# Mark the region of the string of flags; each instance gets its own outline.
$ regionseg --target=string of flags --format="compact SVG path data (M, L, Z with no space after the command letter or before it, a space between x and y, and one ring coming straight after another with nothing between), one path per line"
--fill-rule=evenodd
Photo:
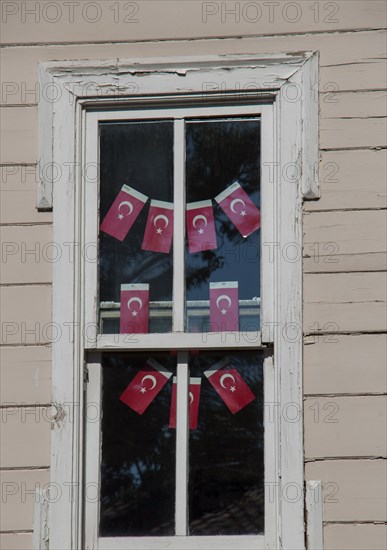
M144 370L140 370L119 397L121 401L141 416L173 375L153 358L149 358L145 363ZM255 396L238 371L232 367L228 358L224 358L203 373L224 402L232 414L236 414L254 400ZM190 429L196 430L198 423L201 383L201 379L197 377L191 377L189 381L189 417ZM173 376L173 382L171 396L169 423L170 428L176 428L177 379Z
M210 306L210 319L209 332L239 331L239 310L238 281L229 281L225 282L212 282L209 284ZM120 298L120 334L144 334L149 332L149 283L134 283L132 284L122 284Z
M123 185L100 226L100 230L120 241L124 240L148 200L147 196L127 185ZM214 198L219 205L244 238L260 228L260 211L240 185L237 180ZM217 248L217 242L212 199L189 203L186 206L186 224L189 248L189 252L193 253L205 250L212 250ZM142 245L143 250L165 253L169 253L171 247L173 235L173 218L174 204L169 202L155 200L151 199Z

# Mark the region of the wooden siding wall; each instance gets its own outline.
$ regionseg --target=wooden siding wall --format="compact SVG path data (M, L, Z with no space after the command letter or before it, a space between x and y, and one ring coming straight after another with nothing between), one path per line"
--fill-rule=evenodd
M59 253L52 245L51 214L36 212L37 112L37 62L46 60L118 58L238 52L242 53L320 50L320 90L321 200L304 204L304 315L305 479L322 479L324 488L325 547L330 550L385 549L387 545L385 525L386 449L386 372L385 361L386 339L386 216L386 145L385 44L386 2L351 0L328 2L313 2L281 2L270 17L268 3L256 2L145 1L123 2L98 1L100 12L75 6L74 19L63 2L26 2L2 2L1 181L1 304L2 308L1 357L1 488L2 492L0 547L8 550L32 548L34 488L48 484L50 456L50 339L58 336L50 324L52 261L60 261Z

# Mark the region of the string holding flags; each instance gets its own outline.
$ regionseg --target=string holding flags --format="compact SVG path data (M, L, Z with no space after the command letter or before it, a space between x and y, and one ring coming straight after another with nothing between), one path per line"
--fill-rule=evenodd
M140 370L120 396L120 400L141 416L172 376L172 373L150 357L146 363L144 370ZM226 357L203 373L229 409L235 415L253 401L256 397L237 370L231 364L230 360ZM201 377L190 377L188 390L189 404L189 425L192 430L197 429L198 423L201 383ZM170 407L169 428L175 429L177 416L177 378L173 377Z
M130 230L148 199L146 195L124 184L121 189L100 226L100 230L117 239L123 241ZM214 199L241 234L245 238L260 228L260 210L249 197L237 180L218 195ZM210 199L186 204L186 224L189 252L194 253L218 248L212 200ZM171 247L173 235L173 203L151 199L142 245L143 250L165 253L169 253Z

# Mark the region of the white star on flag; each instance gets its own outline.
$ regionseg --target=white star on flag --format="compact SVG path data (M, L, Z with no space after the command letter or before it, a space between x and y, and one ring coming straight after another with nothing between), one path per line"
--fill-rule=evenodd
M221 312L222 315L226 315L227 314L227 310L226 309L222 309Z
M146 393L146 388L144 387L143 386L140 390L142 394Z
M120 213L118 216L118 219L121 220L124 218L123 214Z
M246 216L246 211L242 210L240 213L240 214L242 217Z
M202 228L201 227L198 231L199 234L203 234L204 233L204 229Z
M157 230L157 234L161 234L162 233L162 229L161 228L157 228L156 232Z

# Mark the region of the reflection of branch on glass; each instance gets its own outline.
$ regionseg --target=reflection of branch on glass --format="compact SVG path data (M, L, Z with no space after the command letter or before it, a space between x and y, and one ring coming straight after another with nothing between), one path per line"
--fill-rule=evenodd
M210 251L203 251L203 252L196 254L197 260L203 262L203 265L199 268L197 264L193 266L187 266L186 273L186 286L188 290L194 287L198 287L209 280L211 274L219 268L223 266L224 261L223 257L219 257L216 252Z

